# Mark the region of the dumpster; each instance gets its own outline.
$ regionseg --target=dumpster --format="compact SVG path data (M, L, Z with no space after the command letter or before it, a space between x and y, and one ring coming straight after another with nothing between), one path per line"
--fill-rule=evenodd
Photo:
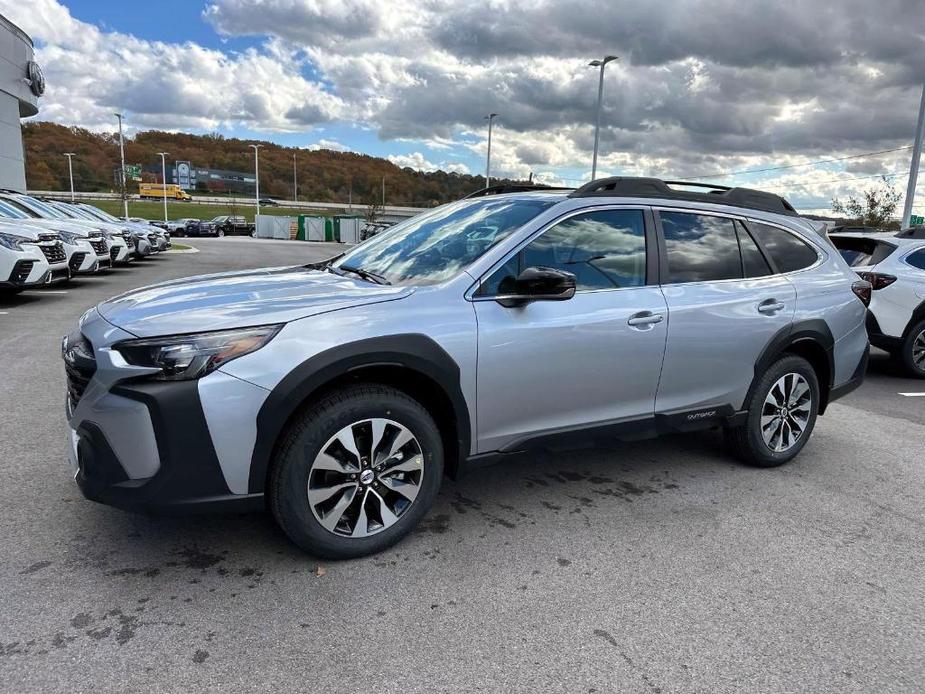
M353 244L359 243L360 239L360 232L363 225L363 217L356 215L337 215L333 218L334 236L334 240L344 243Z
M328 218L323 216L300 215L298 219L298 230L296 239L306 241L326 241L326 229Z

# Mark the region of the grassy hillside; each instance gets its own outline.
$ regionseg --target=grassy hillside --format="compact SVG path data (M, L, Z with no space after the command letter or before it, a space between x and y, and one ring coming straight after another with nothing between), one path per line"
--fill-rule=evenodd
M386 185L386 204L427 207L457 199L485 185L482 177L440 171L428 173L398 167L387 160L353 153L326 150L312 151L285 147L264 141L260 154L260 189L263 196L293 199L293 153L297 158L300 201L344 202L352 192L353 203L380 199L383 177ZM118 135L95 133L79 128L44 122L25 122L23 128L27 186L33 190L67 190L69 186L67 160L61 153L73 151L75 188L79 191L114 191L114 171L119 165ZM190 161L194 166L252 172L254 161L248 141L220 136L146 131L125 142L126 164L160 165L159 151L169 151L171 161Z

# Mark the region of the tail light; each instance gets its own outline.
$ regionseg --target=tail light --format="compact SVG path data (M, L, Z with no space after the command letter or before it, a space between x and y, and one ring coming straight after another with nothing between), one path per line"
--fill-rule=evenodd
M889 286L896 281L896 277L891 275L873 272L858 272L857 274L864 280L870 283L873 290L879 290Z
M852 290L854 293L866 307L869 307L871 300L873 287L869 281L863 280L852 283Z

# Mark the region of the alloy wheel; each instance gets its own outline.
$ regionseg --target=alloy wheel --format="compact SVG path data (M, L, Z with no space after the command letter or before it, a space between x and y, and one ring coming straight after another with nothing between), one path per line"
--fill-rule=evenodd
M912 347L912 361L916 369L925 372L925 329L919 333L913 342Z
M314 516L325 529L338 536L361 538L379 533L394 525L409 509L420 491L424 473L424 456L418 440L408 428L390 419L374 418L355 422L343 428L328 440L315 457L310 469L307 490L309 504Z
M800 373L788 373L777 380L770 390L763 404L760 420L762 438L770 450L779 453L787 452L797 443L807 428L812 410L812 391L807 380Z

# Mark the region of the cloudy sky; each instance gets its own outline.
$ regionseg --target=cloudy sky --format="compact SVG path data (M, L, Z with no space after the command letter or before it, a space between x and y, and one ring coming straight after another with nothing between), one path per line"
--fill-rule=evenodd
M925 67L925 14L921 0L665 0L647 3L610 0L512 2L508 0L160 0L151 3L38 0L0 0L0 11L32 35L49 84L38 118L100 130L113 130L113 110L124 110L132 128L184 130L263 138L291 146L348 149L389 158L401 166L478 173L484 170L486 112L499 112L493 139L493 173L575 184L589 178L598 74L587 61L611 52L621 58L607 67L599 169L605 173L704 179L730 185L760 186L786 194L801 210L824 210L833 196L857 193L877 183L876 174L893 174L896 186L904 191ZM919 211L925 210L925 180L921 181ZM802 163L839 159L810 167Z

